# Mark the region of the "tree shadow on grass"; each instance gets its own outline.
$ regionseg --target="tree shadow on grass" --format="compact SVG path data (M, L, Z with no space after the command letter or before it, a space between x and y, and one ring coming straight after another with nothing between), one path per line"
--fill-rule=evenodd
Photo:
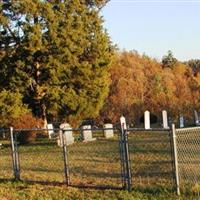
M111 189L114 190L121 190L124 188L119 186L103 185L98 185L92 184L94 185L80 184L69 184L68 186L66 182L50 181L36 181L30 180L26 179L28 180L20 180L21 183L30 184L37 184L49 186L55 186L68 187L72 187L80 189L88 189L105 190ZM6 182L6 180L3 181L4 182ZM7 180L8 181L9 181L11 180ZM1 183L1 179L0 181Z
M81 189L91 189L102 190L106 190L110 189L115 190L122 190L123 188L122 186L118 186L104 185L94 185L80 184L71 184L68 186L73 187Z
M13 178L0 178L0 183L14 182L15 182L15 179Z

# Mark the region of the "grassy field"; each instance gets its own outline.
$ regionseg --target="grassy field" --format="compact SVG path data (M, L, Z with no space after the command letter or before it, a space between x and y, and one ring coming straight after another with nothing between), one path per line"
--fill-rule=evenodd
M173 186L173 173L170 140L169 131L158 132L154 132L132 132L128 135L129 147L130 156L132 173L132 178L135 186L143 186L144 188L149 187L155 186L162 187L166 188L170 190Z
M97 141L84 143L80 141L79 133L75 133L75 144L68 146L68 156L70 179L70 184L73 185L96 186L121 187L121 170L119 148L119 142L117 136L112 139L105 139L101 133L96 135ZM46 138L42 139L39 139L26 145L18 145L20 166L20 174L22 180L56 182L63 183L65 180L63 150L61 147L57 146L56 139L50 140ZM8 178L12 177L12 165L11 152L9 144L2 145L5 146L0 151L0 161L3 165L0 168L1 178Z
M12 161L10 145L8 141L1 141L4 147L0 149L0 199L135 199L194 199L194 196L177 197L172 191L173 184L171 156L169 136L166 132L138 133L129 133L129 147L131 164L132 178L134 189L131 193L118 189L122 187L121 176L121 170L119 148L119 141L117 132L114 138L106 139L103 137L103 133L98 133L94 134L96 141L84 143L80 141L80 133L74 133L75 139L75 143L67 147L68 155L70 182L71 187L66 187L63 183L65 179L63 156L63 149L57 146L56 139L50 140L46 138L40 138L26 145L19 145L20 172L22 182L17 183L9 181L13 178L12 165ZM117 188L112 190L110 189L106 190L102 188ZM37 181L43 183L38 184ZM61 183L60 187L57 183ZM35 181L30 183L29 181Z
M121 190L107 190L85 189L80 189L71 187L61 186L50 186L46 185L36 184L15 183L6 181L7 182L0 182L0 199L3 200L191 200L200 199L193 196L181 196L179 197L174 194L163 191L157 190L138 190L130 192L125 191Z

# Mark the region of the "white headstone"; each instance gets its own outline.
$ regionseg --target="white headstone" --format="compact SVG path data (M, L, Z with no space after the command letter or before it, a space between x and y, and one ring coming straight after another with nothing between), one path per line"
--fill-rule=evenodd
M63 138L64 138L66 146L67 145L69 145L74 143L74 140L72 128L70 125L71 124L65 123L64 123L60 125L60 129L62 129L64 132L64 133L60 130L59 133L59 137L57 143L59 144L57 145L62 147L63 145ZM63 137L62 136L63 133Z
M196 126L200 125L199 117L197 111L195 109L194 113L195 121L195 125L198 125Z
M165 110L162 111L163 125L164 130L165 129L169 129L168 122L167 111Z
M111 129L109 130L104 130L104 134L105 138L110 138L114 137L113 125L111 124L104 124L104 128L107 129Z
M184 117L181 115L179 119L180 128L183 128L184 126Z
M93 141L97 139L92 137L91 125L84 125L83 127L82 125L82 130L83 128L82 133L83 140L84 142Z
M150 129L150 112L149 111L145 111L144 114L144 125L145 129Z
M50 140L54 134L53 125L54 124L47 124L48 133Z
M121 127L122 127L126 130L127 129L126 120L124 116L121 116L120 119Z

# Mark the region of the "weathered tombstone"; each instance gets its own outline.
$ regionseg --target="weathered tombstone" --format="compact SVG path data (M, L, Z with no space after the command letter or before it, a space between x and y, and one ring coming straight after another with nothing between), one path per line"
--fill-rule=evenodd
M169 129L168 122L167 111L165 110L162 111L163 127L165 129Z
M122 116L120 117L120 121L121 127L122 127L126 130L127 129L126 120L124 116Z
M54 134L54 130L52 129L54 129L53 124L47 124L48 133L49 137L50 140Z
M91 125L84 125L83 127L82 125L82 130L83 128L82 133L83 141L86 142L90 141L94 141L97 139L92 137Z
M181 115L180 114L179 121L180 128L184 128L184 117Z
M65 123L64 123L60 125L60 129L63 129L59 131L59 137L57 141L58 146L61 146L62 148L63 144L63 138L64 138L66 146L67 145L69 145L74 143L74 140L72 128L70 125L71 124ZM63 132L64 130L64 134ZM62 135L63 133L63 136Z
M106 129L110 129L108 130L104 130L104 134L105 138L110 138L114 137L113 125L111 124L104 124L104 128Z
M194 113L195 123L196 126L200 125L199 117L197 111L195 109Z
M150 129L150 112L149 111L145 111L144 114L144 125L145 129Z

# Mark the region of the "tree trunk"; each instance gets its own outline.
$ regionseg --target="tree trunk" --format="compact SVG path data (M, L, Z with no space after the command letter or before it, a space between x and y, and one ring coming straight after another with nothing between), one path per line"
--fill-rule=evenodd
M46 112L46 108L45 104L42 104L41 107L41 111L43 123L43 127L44 129L47 128L47 121Z
M35 68L34 81L33 87L34 95L34 99L33 99L35 103L34 104L34 108L33 106L34 111L33 111L37 117L43 120L43 128L46 128L47 126L46 108L46 106L43 101L43 98L45 94L44 90L41 88L44 87L40 85L40 78L41 72L40 70L41 66L39 62L36 62Z

